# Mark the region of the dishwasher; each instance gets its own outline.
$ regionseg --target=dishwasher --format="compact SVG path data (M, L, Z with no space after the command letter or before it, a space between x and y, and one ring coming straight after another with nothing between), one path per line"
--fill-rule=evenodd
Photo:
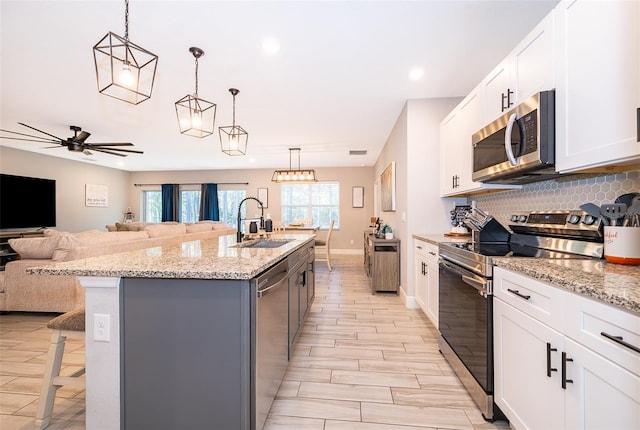
M255 353L253 367L255 373L253 394L255 396L252 403L254 408L255 430L262 430L273 401L285 374L288 363L288 261L286 259L255 279L255 293Z

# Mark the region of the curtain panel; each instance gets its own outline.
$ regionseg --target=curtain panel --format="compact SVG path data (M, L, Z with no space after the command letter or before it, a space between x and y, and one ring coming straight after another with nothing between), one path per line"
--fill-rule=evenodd
M161 184L162 194L162 222L169 221L179 221L178 213L179 193L179 184Z
M219 204L218 199L217 184L211 183L206 184L202 184L201 187L200 212L199 217L200 220L208 220L219 221L220 217L219 212Z

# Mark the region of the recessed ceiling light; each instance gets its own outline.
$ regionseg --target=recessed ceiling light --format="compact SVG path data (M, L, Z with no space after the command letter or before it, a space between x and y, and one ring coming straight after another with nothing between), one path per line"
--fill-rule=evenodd
M424 70L421 68L413 68L409 73L409 78L412 80L417 80L421 79L424 75Z
M279 52L280 48L280 46L278 42L275 38L265 38L262 43L262 47L265 53L270 55L274 55Z

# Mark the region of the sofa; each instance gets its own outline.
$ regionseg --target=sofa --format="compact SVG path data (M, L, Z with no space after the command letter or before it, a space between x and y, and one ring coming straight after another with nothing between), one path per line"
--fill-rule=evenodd
M94 230L72 233L49 229L44 230L42 237L37 237L10 239L9 244L19 255L19 259L7 263L4 272L0 272L0 311L55 312L67 312L84 306L84 289L75 276L39 275L27 274L27 268L61 262L131 251L153 247L170 245L188 241L207 239L236 233L236 229L220 222L202 221L193 224L177 223L128 223L127 229L123 227L109 231Z

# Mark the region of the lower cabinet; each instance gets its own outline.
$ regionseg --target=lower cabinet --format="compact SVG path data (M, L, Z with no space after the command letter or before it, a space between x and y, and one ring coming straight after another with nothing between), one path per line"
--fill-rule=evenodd
M414 239L414 268L415 294L416 300L423 311L437 329L438 326L438 246L422 240Z
M314 260L315 254L315 248L311 246L297 251L288 257L289 267L288 281L289 285L289 358L291 358L300 330L303 325L315 295L315 276L314 272L315 268Z
M601 334L610 332L614 338L621 337L637 344L640 339L640 317L627 312L497 267L494 273L494 321L495 401L515 429L640 429L640 355L631 349ZM575 327L595 338L592 345L584 345Z

